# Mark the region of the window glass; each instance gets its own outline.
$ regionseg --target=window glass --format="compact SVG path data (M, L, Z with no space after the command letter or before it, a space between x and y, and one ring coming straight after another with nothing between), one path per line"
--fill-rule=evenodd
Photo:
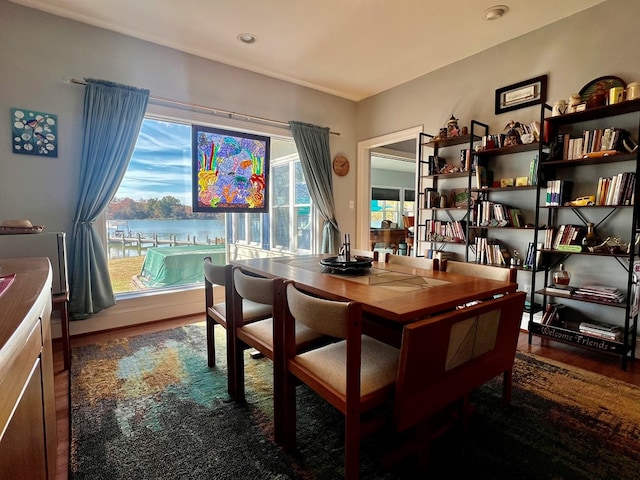
M371 215L370 220L370 228L381 228L382 221L387 220L398 225L399 229L403 227L402 215L410 216L414 215L414 206L415 192L413 189L372 187L372 198L370 208Z
M312 219L313 210L293 139L271 137L270 213L193 213L191 207L191 124L152 118L145 118L127 171L106 213L107 223L109 266L112 285L116 294L160 288L182 288L202 282L202 253L212 256L214 263L227 264L227 242L239 242L251 249L310 253L313 245ZM227 215L232 215L229 223L231 231L226 231ZM179 266L172 265L177 261L181 262Z

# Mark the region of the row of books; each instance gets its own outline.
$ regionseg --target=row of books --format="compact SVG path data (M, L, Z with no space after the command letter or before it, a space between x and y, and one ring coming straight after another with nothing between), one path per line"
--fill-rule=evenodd
M519 228L526 226L520 209L516 208L500 203L488 201L481 201L476 204L474 211L475 226L482 226L505 227L510 226Z
M555 250L559 249L560 245L574 245L579 246L586 233L585 227L581 225L567 224L560 224L557 229L553 228L547 228L545 231L544 238L542 243L543 249L551 249Z
M595 198L595 205L634 205L635 181L635 172L624 172L610 177L599 177Z
M478 263L492 265L506 266L510 265L511 255L506 246L495 239L483 237L476 237L474 244L475 250L476 262Z
M425 228L425 241L440 241L465 243L465 224L461 221L451 221L427 220Z
M572 182L568 180L555 179L547 181L546 195L545 202L545 206L562 206L566 202L570 200L572 186Z
M581 136L572 138L569 133L560 134L556 137L556 141L561 149L563 160L571 160L586 157L598 152L633 152L637 146L626 130L617 128L606 128L604 129L584 130Z

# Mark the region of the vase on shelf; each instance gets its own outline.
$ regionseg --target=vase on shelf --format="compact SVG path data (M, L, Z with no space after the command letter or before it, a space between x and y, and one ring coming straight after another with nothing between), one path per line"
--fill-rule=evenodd
M587 226L587 231L585 236L582 241L583 251L593 251L593 249L601 243L601 239L598 237L594 231L594 223L588 221Z
M558 269L553 272L553 282L555 287L564 288L568 288L570 281L570 273L564 268L564 264L561 263L558 268Z

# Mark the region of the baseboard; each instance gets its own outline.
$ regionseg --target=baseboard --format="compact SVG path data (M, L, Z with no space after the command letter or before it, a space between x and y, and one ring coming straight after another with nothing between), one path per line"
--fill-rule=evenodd
M91 316L85 320L71 321L69 329L71 336L97 332L107 330L190 315L204 314L204 293L201 287L196 289L168 292L156 292L146 295L118 300L116 305ZM61 338L60 318L53 315L51 325L53 338Z

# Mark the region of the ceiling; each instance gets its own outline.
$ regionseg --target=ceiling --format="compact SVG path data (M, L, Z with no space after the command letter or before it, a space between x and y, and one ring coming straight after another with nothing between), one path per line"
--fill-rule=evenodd
M505 0L510 10L500 20L486 21L484 11L495 5L491 0L458 0L454 2L438 2L430 0L109 0L10 0L16 3L235 66L357 101L371 96L593 6L605 0ZM247 45L236 39L240 33L252 33L258 38L255 43Z

